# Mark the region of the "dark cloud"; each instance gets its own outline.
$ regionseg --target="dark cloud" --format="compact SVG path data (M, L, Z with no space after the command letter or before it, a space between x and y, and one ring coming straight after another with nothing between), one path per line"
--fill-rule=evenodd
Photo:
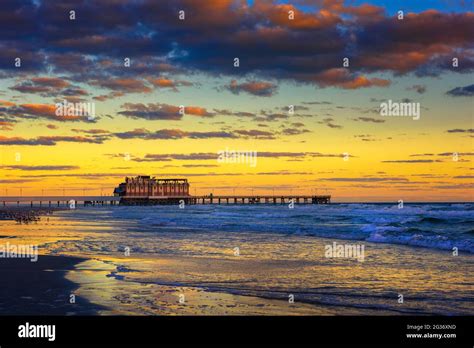
M446 132L451 133L474 133L474 129L473 128L469 129L462 129L456 128L458 129L451 129L446 131Z
M73 97L80 98L78 97L90 95L86 90L72 85L67 79L56 77L34 77L30 79L26 79L9 88L12 90L20 92L20 93L37 94L44 97L61 97L70 99Z
M143 128L125 132L114 133L115 136L121 139L141 139L148 140L165 139L163 140L188 138L195 139L222 138L237 138L237 136L231 133L222 131L198 132L196 131L190 132L177 129L164 129L153 132Z
M209 152L203 153L172 154L168 153L162 154L147 154L142 158L131 157L131 161L142 162L147 162L162 161L167 162L175 160L194 161L213 160L217 160L218 154L216 150L216 153ZM275 152L257 151L257 158L290 158L294 159L299 158L314 158L319 157L332 158L343 157L343 154L337 154L314 152ZM109 154L109 156L116 158L124 158L124 154Z
M217 160L218 156L217 153L192 153L188 154L147 154L142 158L134 158L131 160L138 162L147 162L164 161L166 162L174 160L186 160L184 161L192 160L190 161L199 160ZM118 156L123 157L123 154Z
M470 96L474 96L474 84L463 87L457 87L445 93L448 95L455 97L466 96L466 97Z
M379 123L383 123L386 121L382 119L378 119L370 117L359 117L351 120L364 122Z
M155 78L148 78L148 82L154 86L160 88L169 88L175 91L179 91L177 87L182 86L191 86L195 85L191 82L182 80L174 80L164 77L159 77Z
M275 137L274 133L268 131L256 130L236 130L233 132L245 138L266 139L275 139Z
M439 160L425 159L421 159L419 160L388 160L382 161L380 162L387 163L428 163L443 162Z
M289 80L324 87L336 87L346 89L387 86L391 81L370 76L374 73L385 72L396 74L438 75L445 71L454 71L451 63L452 57L458 57L461 62L455 71L463 74L474 70L474 58L472 52L474 18L471 12L459 13L442 13L435 10L406 14L402 25L382 7L368 4L353 5L339 0L318 1L316 6L305 7L268 0L258 0L251 4L242 0L197 1L193 0L160 1L150 0L133 1L45 0L3 0L0 12L0 31L2 35L0 46L0 65L6 74L17 73L13 63L16 56L22 59L21 73L43 73L68 74L72 81L87 83L117 92L128 93L146 93L155 87L172 89L185 84L184 80L162 75L166 73L199 72L213 76L244 77L246 81L274 81ZM236 85L235 93L243 91L260 96L273 95L276 89L274 85L250 86L244 82ZM352 66L357 66L357 73L338 67L344 57L350 57ZM186 20L181 21L177 18L179 9L186 10ZM70 9L76 10L76 19L72 22L67 14ZM131 59L131 67L124 67L123 60L125 56ZM18 85L25 92L39 87ZM288 20L289 9L295 12L295 20ZM240 66L235 68L232 61L239 56Z
M117 79L95 80L90 82L91 85L124 93L149 93L153 90L143 81L138 79L128 78L115 78Z
M37 166L19 165L13 165L9 166L4 166L1 168L11 170L33 171L55 171L72 170L79 169L79 167L77 166L63 165L41 165Z
M28 139L20 137L10 137L0 136L0 145L19 145L42 146L53 146L60 142L72 142L83 143L102 144L105 139L101 137L95 137L67 136L40 136L36 138L32 138Z
M405 178L395 177L361 177L359 178L324 178L318 179L322 181L344 182L396 182L401 182L405 183L409 180Z
M233 111L225 109L214 109L214 112L219 115L231 116L242 117L256 117L256 115L255 113L239 111Z
M44 119L65 122L85 122L92 123L96 122L96 118L91 118L77 114L78 115L62 115L58 116L56 113L56 105L54 104L28 103L30 104L17 104L10 102L0 102L0 116L11 117L15 117L29 119Z
M421 85L417 84L418 85L414 85L407 88L407 90L413 90L420 94L424 94L425 93L427 88L426 87L425 85Z
M302 102L303 104L310 105L329 105L333 104L331 102L323 101L313 101L309 102Z
M241 92L245 92L256 96L269 97L275 94L277 90L278 86L270 82L258 81L252 81L241 83L239 84L236 80L232 80L229 85L223 87L228 90L234 94L240 94Z
M110 131L101 129L72 129L70 130L77 133L81 133L93 135L99 135L99 134L103 135L110 134Z
M13 130L14 126L15 126L15 122L9 121L0 120L0 130L5 131L9 131Z
M326 118L321 121L317 122L320 124L323 124L329 127L330 128L341 129L344 127L342 126L334 123L333 124L334 120L333 118Z
M429 153L415 154L411 154L410 157L429 157L434 156L451 157L455 155L460 156L474 156L474 153L470 152L458 152L452 151L454 152L446 152L434 154L435 153Z
M118 114L137 119L160 120L178 120L182 119L183 115L179 106L157 103L150 103L146 105L141 103L126 103L121 106L126 110L119 111ZM193 106L184 106L184 114L199 117L214 117L215 113L208 112L205 108Z
M286 135L298 135L311 132L307 129L295 128L284 128L281 132L281 134Z

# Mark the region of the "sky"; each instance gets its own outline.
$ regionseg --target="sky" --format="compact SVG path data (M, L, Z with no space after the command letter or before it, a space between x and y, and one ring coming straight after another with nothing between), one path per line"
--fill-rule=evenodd
M54 195L109 194L126 176L149 175L159 178L189 178L192 194L331 194L334 201L473 201L472 181L474 86L474 1L429 0L425 1L261 0L158 1L92 0L3 0L0 13L0 195ZM219 151L257 152L256 165L218 161ZM384 116L380 111L387 102L419 106L420 115ZM58 105L64 102L93 104L96 114L85 116L73 110L58 115Z

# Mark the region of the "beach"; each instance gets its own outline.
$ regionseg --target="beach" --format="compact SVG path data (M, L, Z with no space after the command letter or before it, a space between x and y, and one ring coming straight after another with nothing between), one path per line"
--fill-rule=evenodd
M70 257L62 257L41 255L36 263L26 259L1 259L0 264L0 275L2 282L0 289L0 314L5 315L69 315L73 314L82 315L92 315L96 313L100 306L89 303L85 298L78 297L73 305L69 302L70 296L79 286L66 278L66 274L85 259Z
M33 224L20 225L12 221L1 221L0 243L37 244L39 252L38 261L0 259L0 275L6 282L0 296L4 314L190 315L468 315L474 313L473 282L474 256L469 250L471 240L463 223L472 217L471 206L427 207L414 206L403 212L385 206L333 207L308 206L292 212L282 207L191 207L184 211L171 207L109 207L59 211ZM335 243L342 245L363 245L364 258L328 256L327 249ZM440 226L443 214L450 215L449 223L464 234L449 239L438 237L448 227ZM420 230L411 239L400 229L395 231L397 224L406 225L404 231ZM374 225L358 223L353 219L361 219L361 210ZM421 225L437 233L421 235ZM76 296L76 304L67 303L72 290ZM457 256L453 255L452 245L459 245ZM431 220L431 209L439 221ZM15 277L20 277L24 282L15 282Z

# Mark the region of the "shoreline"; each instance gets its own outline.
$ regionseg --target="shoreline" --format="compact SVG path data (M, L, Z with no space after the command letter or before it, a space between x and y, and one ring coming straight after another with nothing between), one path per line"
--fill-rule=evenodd
M98 305L92 304L85 299L76 295L74 304L70 303L70 296L78 289L79 285L67 279L66 274L87 259L71 256L60 256L40 255L35 263L25 258L0 258L0 277L3 283L9 286L0 286L0 315L94 315L102 308Z

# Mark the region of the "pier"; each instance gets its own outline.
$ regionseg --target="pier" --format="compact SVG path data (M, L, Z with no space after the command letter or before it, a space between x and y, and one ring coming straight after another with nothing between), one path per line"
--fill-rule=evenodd
M265 204L269 205L286 204L329 204L331 200L331 195L235 195L212 195L190 195L190 185L187 179L159 179L149 176L142 175L135 177L126 177L124 182L120 183L114 190L111 196L72 195L54 196L21 196L0 196L0 208L13 205L22 206L28 205L32 207L64 207L74 205L74 207L85 206L141 205L214 205L238 205L260 205Z
M177 205L183 203L189 205L206 205L210 204L225 205L274 204L289 204L292 202L295 204L328 204L332 201L330 195L270 195L202 195L192 196L188 195L186 196L85 196L6 196L0 197L0 207L24 206L39 207L63 207L70 206L72 201L77 206L102 206L125 205Z
M190 185L187 179L159 179L149 176L142 175L135 177L126 177L124 182L120 183L114 190L114 195L120 197L120 205L158 205L185 204L191 205L204 204L274 204L329 204L332 196L326 195L265 195L215 195L211 194L207 195L190 195Z
M120 203L120 197L110 196L4 196L0 198L0 207L23 206L28 205L32 207L59 207L70 206L72 200L75 205L92 206L117 205Z
M329 204L331 200L331 195L306 195L302 196L286 195L218 195L206 195L204 196L171 196L167 197L163 196L151 196L147 197L139 196L128 196L122 197L120 204L127 205L157 205L178 204L183 203L191 205L204 204L229 205L242 204L248 205L249 204L289 204L292 202L295 204Z

